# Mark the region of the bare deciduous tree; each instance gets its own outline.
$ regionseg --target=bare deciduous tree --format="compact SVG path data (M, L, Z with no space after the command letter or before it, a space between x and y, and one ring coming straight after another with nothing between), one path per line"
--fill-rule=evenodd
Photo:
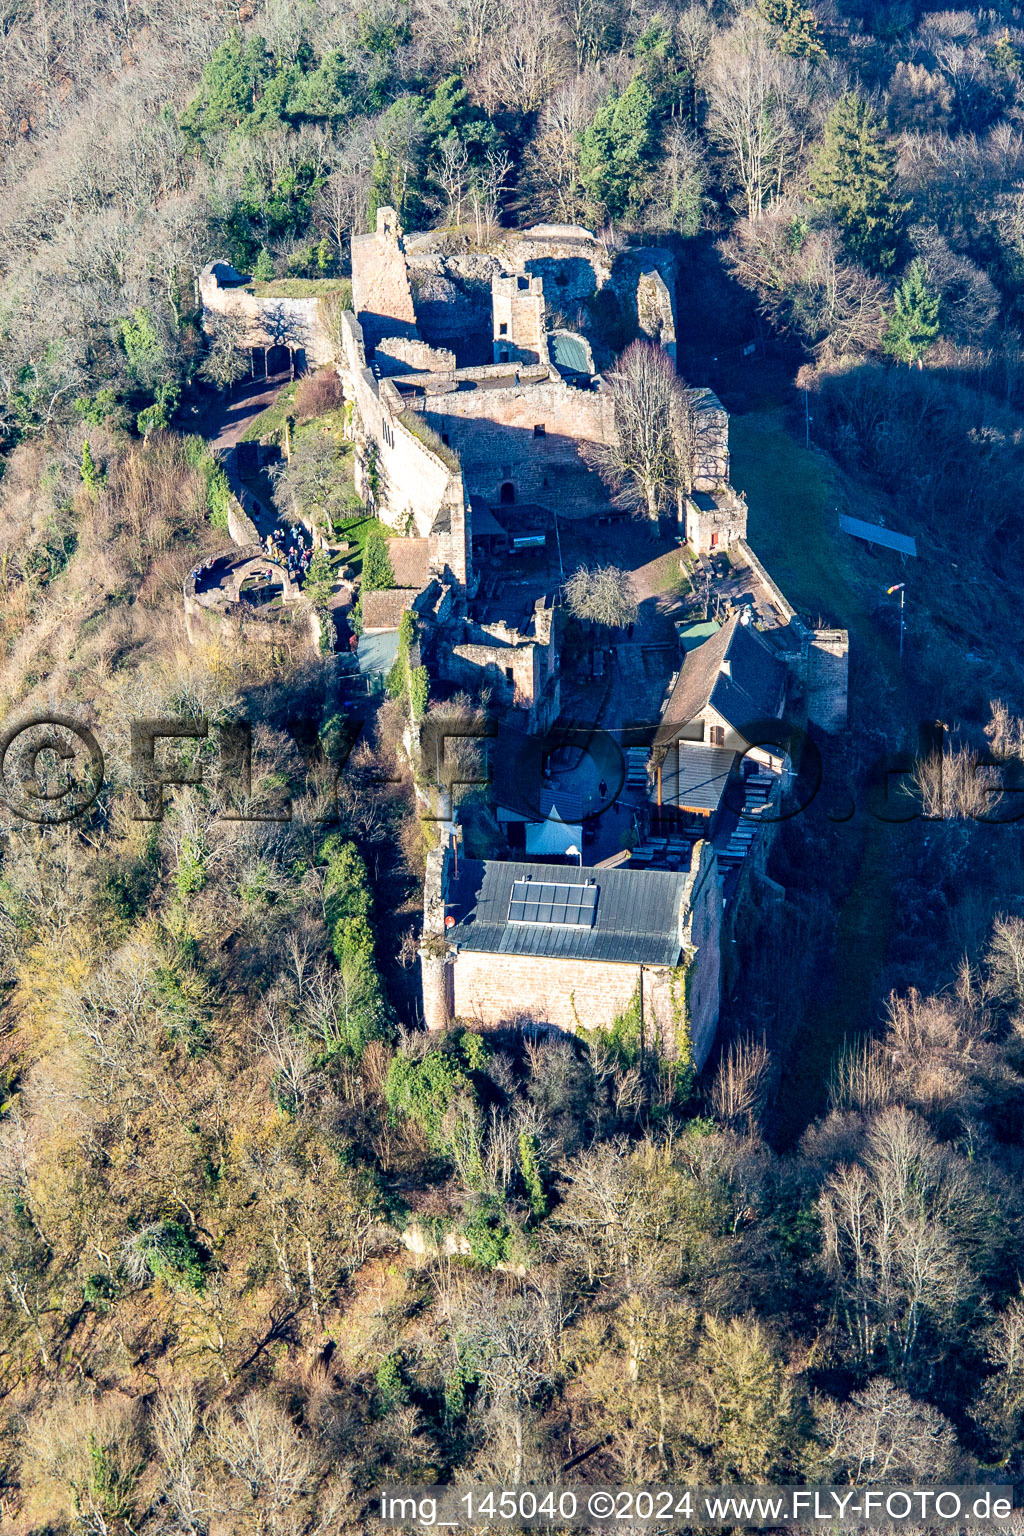
M823 108L827 92L821 73L807 60L784 56L772 43L765 24L756 12L750 9L727 31L715 35L707 68L707 88L709 104L708 130L727 158L737 192L737 202L748 218L755 219L782 193L800 165L811 124Z
M629 573L613 565L595 566L583 565L566 582L564 590L565 602L574 617L612 628L624 627L636 621L639 609L631 587Z
M830 1178L819 1201L824 1237L823 1261L834 1282L847 1329L860 1358L867 1363L879 1347L887 1352L892 1371L907 1379L916 1373L920 1355L926 1355L928 1330L941 1329L948 1335L967 1314L975 1280L960 1246L977 1219L977 1203L965 1165L948 1149L937 1145L922 1121L900 1105L884 1110L872 1123L860 1161L842 1165Z
M917 1401L885 1377L875 1379L843 1405L826 1402L819 1406L818 1420L824 1432L824 1453L831 1475L849 1480L852 1485L877 1482L955 1481L961 1459L955 1433L949 1421L929 1403Z
M767 1094L770 1057L765 1042L744 1038L729 1045L717 1070L711 1093L712 1109L723 1122L737 1129L753 1130L763 1111Z
M210 321L208 350L200 369L202 375L223 390L230 391L231 386L251 373L250 341L248 323L241 317L227 314Z
M761 309L776 330L796 333L820 361L829 362L846 356L879 351L888 293L883 283L857 264L844 258L838 238L833 230L813 228L800 205L782 201L759 217L741 221L722 249L728 266L743 285L757 294Z
M609 486L615 503L655 520L679 489L687 488L692 470L693 405L671 358L661 347L645 342L634 342L624 351L615 369L605 377L613 404L616 435L614 442L586 445L585 455Z

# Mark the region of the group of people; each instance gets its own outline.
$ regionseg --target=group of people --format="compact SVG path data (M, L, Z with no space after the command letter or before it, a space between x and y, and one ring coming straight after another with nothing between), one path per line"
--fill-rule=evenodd
M266 535L264 541L269 555L286 568L290 579L299 587L303 585L313 553L311 542L307 542L307 536L304 529L293 527L286 528L280 524L271 532ZM272 573L268 571L268 579L272 579Z

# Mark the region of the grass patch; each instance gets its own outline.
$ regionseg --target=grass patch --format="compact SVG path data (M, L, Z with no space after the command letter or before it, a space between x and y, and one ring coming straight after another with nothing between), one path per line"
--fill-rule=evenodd
M794 607L814 617L827 608L845 625L864 610L856 585L856 552L851 540L839 531L836 507L841 497L833 468L819 450L802 448L785 428L781 410L732 417L730 427L733 484L748 495L748 541Z
M282 388L273 403L249 422L239 439L244 442L271 440L280 440L283 436L285 419L293 412L294 397L299 381L295 381Z
M346 414L344 405L329 410L298 424L296 428L296 438L309 432L314 431L334 437L342 447L352 448L345 437L346 421Z
M456 453L444 443L438 434L425 422L420 414L410 409L405 409L399 415L398 420L420 441L426 446L453 472L458 472L461 468L461 463Z
M259 282L254 281L244 286L256 298L279 298L288 299L319 298L338 293L342 299L342 308L351 307L351 281L347 279L326 279L282 278Z
M348 541L351 547L349 553L344 556L343 563L351 567L355 576L361 577L364 551L367 539L372 531L378 529L387 537L393 536L394 530L376 518L365 514L359 516L339 519L334 524L335 539Z

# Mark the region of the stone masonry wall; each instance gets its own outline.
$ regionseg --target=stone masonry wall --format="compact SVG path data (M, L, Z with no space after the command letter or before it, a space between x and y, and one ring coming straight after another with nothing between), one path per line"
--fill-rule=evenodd
M735 542L744 538L747 530L747 503L730 490L715 492L715 507L710 510L700 509L693 501L687 500L685 525L687 542L696 553L705 554L716 548L726 549Z
M352 238L351 245L353 308L365 329L368 345L373 347L385 336L418 337L417 322L401 231L395 210L381 207L377 212L376 230L373 234Z
M690 393L696 415L696 432L694 489L711 492L730 483L731 461L728 438L728 415L712 391L698 388Z
M363 434L375 447L382 490L381 516L390 526L404 530L410 519L419 537L433 537L438 567L449 569L456 582L471 585L471 535L467 520L465 491L461 474L445 464L396 418L403 403L390 380L377 381L366 364L361 327L350 312L342 316L345 385L354 402ZM360 482L358 488L365 493L367 487Z
M242 287L220 287L211 263L200 275L199 288L204 315L222 315L240 318L248 323L247 344L253 347L269 348L278 345L304 349L309 362L321 366L334 360L337 349L323 323L317 298L292 298L258 297Z
M436 348L423 341L402 337L384 338L377 346L374 355L374 362L382 374L404 375L411 372L440 373L453 373L456 366L455 353L448 349Z
M547 363L548 358L543 285L538 277L495 275L492 281L493 344L495 362Z
M448 680L475 690L485 687L492 689L497 702L507 707L530 707L540 691L538 647L528 644L513 647L470 643L455 646L441 658L442 675Z
M805 667L806 708L809 720L830 732L842 730L847 725L848 695L849 633L844 629L820 629L814 631L807 649Z
M451 965L453 1018L492 1028L527 1023L544 1025L582 1036L590 1029L607 1028L634 1003L639 985L643 986L644 1037L650 1045L656 1037L662 1050L671 1058L677 1054L677 997L683 984L681 972L669 968L620 963L499 954L460 950ZM702 1054L693 1049L698 1068L707 1057L713 1037L713 1025L710 1039L704 1031Z
M554 1026L570 1033L607 1025L628 1009L638 983L641 968L637 965L485 953L460 950L453 964L453 1005L455 1017L492 1026L527 1021Z
M426 397L425 419L460 455L467 488L493 504L499 503L503 483L513 483L516 502L550 503L554 491L559 491L558 510L568 515L606 504L607 494L599 476L587 465L580 452L580 443L605 441L614 430L612 401L600 391L576 390L555 378L545 383L523 384L518 388L465 390ZM544 428L541 437L534 432L537 426Z
M686 1004L691 1047L696 1065L701 1068L711 1051L717 1029L721 999L721 897L719 891L717 857L711 843L701 841L694 850L688 894L689 914L682 936L689 952L694 952L687 981Z

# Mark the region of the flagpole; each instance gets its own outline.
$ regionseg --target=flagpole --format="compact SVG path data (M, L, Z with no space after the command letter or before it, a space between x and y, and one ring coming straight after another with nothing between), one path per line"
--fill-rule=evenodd
M900 594L900 620L899 643L899 656L902 661L904 650L905 616L904 617L905 583L892 586L886 590L886 595L892 595L898 590Z

